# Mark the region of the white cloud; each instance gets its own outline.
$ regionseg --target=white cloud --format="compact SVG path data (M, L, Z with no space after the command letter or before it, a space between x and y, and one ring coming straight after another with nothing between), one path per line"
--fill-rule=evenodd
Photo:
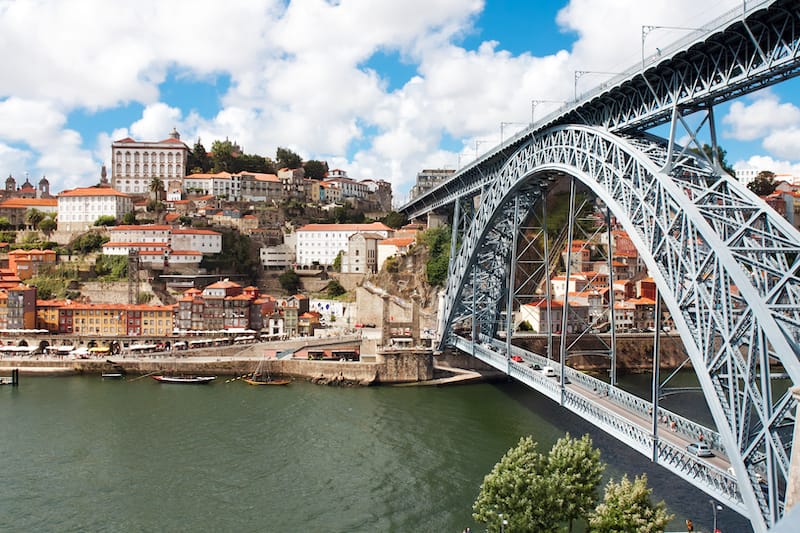
M786 160L778 160L768 156L759 155L753 156L746 160L742 160L738 161L733 165L735 169L749 169L761 171L766 170L779 174L790 174L796 176L800 176L800 162L794 162Z
M731 128L725 134L737 140L751 141L765 136L773 132L777 132L800 124L800 109L791 103L780 103L778 97L769 90L760 93L753 99L751 105L741 101L732 102L728 113L723 119L723 123Z
M358 178L391 179L397 196L403 196L422 167L455 166L459 154L438 147L443 136L462 141L462 163L473 157L475 140L500 141L500 122L528 122L533 99L572 99L574 70L618 71L641 61L642 24L691 27L739 5L739 0L724 0L698 9L696 1L572 0L558 14L559 27L577 37L572 47L540 58L530 54L513 55L503 49L503 43L485 42L474 51L458 45L460 38L474 31L473 23L483 8L484 0L352 0L337 2L318 0L228 0L223 8L214 0L173 1L145 0L124 4L97 0L0 2L0 46L4 50L5 70L15 75L0 78L0 144L25 146L5 156L0 148L0 163L37 165L58 183L97 182L100 164L110 162L110 142L129 135L140 140L161 140L175 126L190 146L200 137L208 150L213 140L228 138L239 143L247 152L273 156L277 146L289 147L305 157L326 159ZM221 108L212 116L202 116L188 105L160 101L161 84L167 77L213 83L220 75L230 79L230 86L220 97ZM67 119L72 111L113 109L130 101L144 105L141 117L84 140L71 130ZM397 55L415 67L415 76L392 91L381 73L363 66L378 52ZM646 34L645 54L691 32L658 28ZM770 131L764 145L783 154L798 142L793 132ZM604 77L591 75L579 80L578 92L586 92ZM756 120L731 122L743 131L762 131ZM536 111L538 118L555 107L545 104ZM752 105L743 107L742 115L753 115ZM358 149L349 160L344 155L356 145ZM793 111L783 103L776 108Z

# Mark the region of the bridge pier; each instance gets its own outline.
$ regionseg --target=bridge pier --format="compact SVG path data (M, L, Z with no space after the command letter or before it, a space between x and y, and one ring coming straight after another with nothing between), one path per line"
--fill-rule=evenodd
M792 449L792 453L788 478L787 483L787 493L785 505L787 511L800 501L800 444L800 425L795 423ZM796 416L800 416L800 386L790 389L794 400L798 403Z

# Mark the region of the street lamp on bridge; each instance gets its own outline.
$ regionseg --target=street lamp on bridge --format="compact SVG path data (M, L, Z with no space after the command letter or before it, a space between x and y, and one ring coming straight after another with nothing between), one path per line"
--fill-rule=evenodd
M476 139L475 142L475 158L477 161L478 155L478 150L480 145L492 142L493 141L488 140Z
M500 144L502 144L504 139L504 128L505 126L516 125L523 126L527 126L530 124L518 122L501 122L500 125Z
M619 75L619 72L598 71L588 70L575 70L574 73L574 99L577 103L577 88L578 80L584 76L590 74L613 75Z
M677 26L647 25L642 25L641 44L641 51L642 71L644 71L645 65L645 41L648 35L653 31L659 29L690 31L705 31L705 28L700 28ZM656 48L656 55L660 56L661 52L660 48Z
M531 124L535 123L535 110L537 105L547 103L556 103L564 105L568 102L564 100L555 100L539 99L531 100Z

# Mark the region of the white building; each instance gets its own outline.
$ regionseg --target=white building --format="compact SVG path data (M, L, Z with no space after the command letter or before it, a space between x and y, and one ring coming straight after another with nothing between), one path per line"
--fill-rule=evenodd
M143 262L163 266L173 264L199 264L203 255L220 253L222 249L222 237L220 233L208 230L175 228L163 225L125 225L109 228L111 240L103 246L103 254L108 255L127 255L132 250L138 250L140 258Z
M291 266L295 261L295 251L292 246L285 244L281 244L276 246L265 246L260 248L260 256L261 264L267 269L285 269Z
M392 233L392 229L378 221L370 224L311 224L301 227L296 231L297 237L296 253L297 263L304 266L319 265L332 265L339 252L347 252L349 238L355 233L375 233L386 239Z
M383 268L385 261L390 257L407 253L408 249L415 241L415 237L411 236L407 237L401 236L380 240L377 245L377 266L379 270Z
M88 187L63 191L57 195L57 210L58 214L57 227L58 231L87 231L100 216L112 216L119 220L127 213L133 211L133 202L130 196L112 188L96 187Z
M336 177L338 178L330 178L323 181L331 188L337 189L341 191L340 198L365 198L369 192L369 188L366 184L347 178Z
M150 193L150 184L153 178L161 179L166 189L168 181L176 179L183 179L189 150L188 146L180 140L179 134L174 128L168 138L157 142L140 142L128 137L112 143L112 187L121 192L138 195Z

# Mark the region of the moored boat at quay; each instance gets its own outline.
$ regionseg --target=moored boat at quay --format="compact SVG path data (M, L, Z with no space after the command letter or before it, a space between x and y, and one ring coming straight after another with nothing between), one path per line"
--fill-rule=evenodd
M210 383L216 379L216 376L182 376L160 375L153 375L152 378L157 381L162 383L179 384L206 384Z

